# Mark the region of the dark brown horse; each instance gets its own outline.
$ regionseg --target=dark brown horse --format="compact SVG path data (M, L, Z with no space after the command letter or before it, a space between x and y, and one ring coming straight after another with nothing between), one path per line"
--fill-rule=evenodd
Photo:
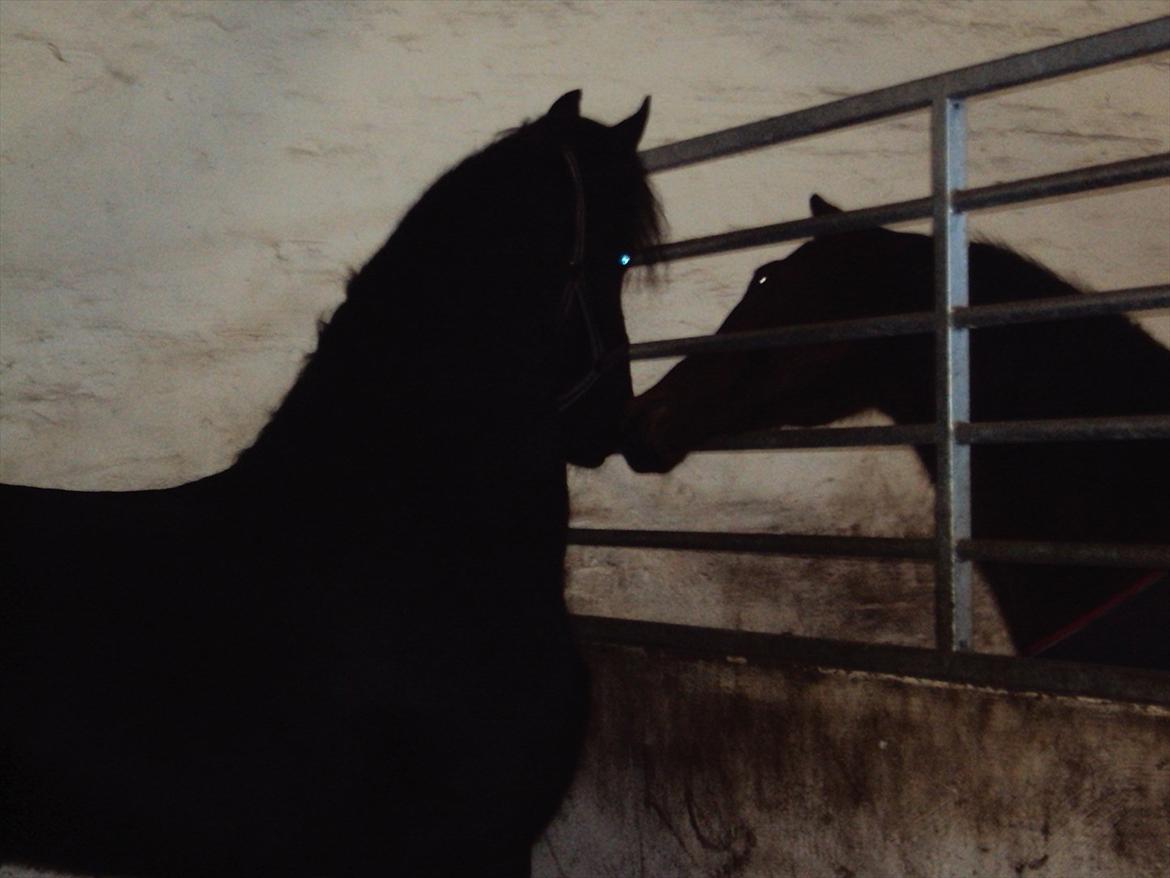
M318 347L272 420L229 470L167 490L89 493L4 485L0 687L0 859L91 873L151 876L526 876L531 844L555 812L574 770L586 715L586 679L572 638L562 592L567 520L566 461L594 467L615 449L631 389L620 295L623 277L619 256L655 240L658 211L636 152L649 105L612 128L581 117L575 91L557 101L547 115L508 134L443 175L410 211L388 241L349 282L346 300L322 329Z
M696 355L684 360L632 405L623 450L630 465L638 471L666 472L709 440L765 428L820 425L872 408L900 423L922 423L934 420L934 344L929 335L777 348L758 352ZM985 538L1160 544L1170 543L1170 441L979 444L972 449L973 535ZM1170 353L1122 316L972 329L972 417L981 421L1170 413ZM982 567L1018 651L1049 657L1170 668L1170 582L1162 571L987 563ZM933 308L933 242L929 236L878 229L816 237L782 260L758 268L745 296L719 329L723 333L926 310ZM1075 294L1078 290L1041 266L1001 246L977 243L970 245L970 297L973 305ZM920 446L918 454L933 478L934 449ZM813 214L836 212L836 208L813 196Z

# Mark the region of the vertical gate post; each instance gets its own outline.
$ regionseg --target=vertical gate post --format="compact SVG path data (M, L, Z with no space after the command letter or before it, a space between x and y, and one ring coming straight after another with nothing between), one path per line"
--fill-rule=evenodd
M965 185L966 143L966 114L963 100L942 93L933 100L931 126L932 183L936 338L936 492L935 541L936 647L946 652L971 649L972 610L971 603L971 563L958 557L958 542L971 536L970 446L956 442L956 425L970 420L969 330L955 324L954 309L968 305L968 251L965 214L954 208L954 193Z

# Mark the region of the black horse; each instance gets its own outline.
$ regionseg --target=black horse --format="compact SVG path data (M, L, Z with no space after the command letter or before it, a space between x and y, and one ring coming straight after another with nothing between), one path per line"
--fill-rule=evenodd
M567 519L566 461L594 467L616 448L631 388L621 307L622 255L656 241L659 211L636 153L650 104L612 128L579 116L580 91L561 97L544 117L512 131L442 176L405 217L384 246L357 272L293 388L255 442L224 472L166 490L94 493L4 486L0 792L0 860L119 875L527 876L531 845L555 812L574 771L587 710L586 678L571 635L562 591Z
M922 423L934 420L934 342L928 335L787 347L755 352L690 356L632 404L623 450L630 465L638 471L666 472L710 439L766 428L825 424L862 410L877 409L899 423ZM984 538L1151 544L1170 544L1170 441L979 444L972 449L973 535ZM972 416L979 421L1170 413L1170 353L1124 317L1110 316L1039 324L990 327L972 330ZM1162 571L989 563L981 565L1017 649L1023 654L1170 669L1170 578ZM929 310L933 307L933 242L929 236L874 229L819 237L756 271L746 294L718 331L729 332ZM980 304L1077 294L1077 290L1040 265L1000 246L977 242L969 248L971 302ZM920 459L934 478L934 448L918 447ZM814 195L813 214L839 212Z

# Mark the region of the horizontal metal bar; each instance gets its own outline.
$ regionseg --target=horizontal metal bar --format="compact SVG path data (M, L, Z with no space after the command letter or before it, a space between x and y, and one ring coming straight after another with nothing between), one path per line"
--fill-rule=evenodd
M1085 696L1170 706L1170 673L1157 671L963 652L943 653L929 649L882 644L868 644L780 634L741 631L592 616L576 615L571 619L579 639L587 643L660 650L708 661L745 660L762 667L797 666L847 670L978 686L1001 691L1039 692L1065 696Z
M1170 414L1072 419L1055 419L962 423L956 424L956 440L967 445L1004 443L1156 439L1170 438ZM904 424L900 425L861 427L832 427L791 429L777 428L747 432L734 436L717 437L692 450L698 452L725 451L756 451L790 449L814 449L916 445L932 445L936 440L934 424Z
M920 109L929 106L936 96L963 97L986 93L1114 63L1170 49L1170 17L1164 17L1107 32L974 65L790 113L659 146L640 153L643 163L649 171L662 171Z
M956 309L955 320L957 325L970 328L1097 316L1118 312L1170 307L1170 283L1105 292L1018 301Z
M631 259L631 265L648 265L769 245L819 236L854 231L927 218L931 216L932 205L928 197L823 215L662 244L634 254Z
M631 360L654 359L694 354L751 351L806 344L925 333L932 330L934 317L932 312L915 312L870 318L796 325L744 332L661 340L631 344L628 351Z
M954 202L957 209L966 212L998 206L1130 184L1170 176L1170 152L1151 156L1114 162L955 192Z
M973 539L959 541L958 551L961 556L972 561L1083 566L1132 567L1156 569L1170 568L1170 545L1106 544L1042 542Z
M699 446L695 451L725 451L873 447L934 444L936 427L932 424L910 424L906 425L782 429L778 428L748 432L734 436L718 437Z
M902 559L934 561L934 540L930 538L896 538L666 530L569 528L570 545L817 557ZM1012 540L963 539L958 542L958 552L966 561L1081 566L1131 567L1155 569L1170 568L1170 545L1146 544L1078 543Z
M633 255L631 265L648 265L763 246L911 221L931 217L932 199L922 198L838 213L806 218L662 244ZM964 212L1140 182L1170 176L1170 152L1157 155L1085 167L1063 172L956 191L953 201L956 209Z
M570 528L568 538L570 545L639 548L817 557L852 557L932 559L934 552L932 539L859 537L758 533L727 533L723 532Z
M965 423L956 425L957 441L967 444L1115 440L1170 439L1170 415L1139 415L1134 416Z
M807 344L927 333L933 330L933 312L912 312L851 320L826 322L743 332L650 341L630 345L629 352L631 360L656 359L700 353L719 353L758 350ZM967 307L956 309L955 324L968 328L1095 316L1124 311L1143 310L1170 306L1170 285L1155 285L1141 288Z

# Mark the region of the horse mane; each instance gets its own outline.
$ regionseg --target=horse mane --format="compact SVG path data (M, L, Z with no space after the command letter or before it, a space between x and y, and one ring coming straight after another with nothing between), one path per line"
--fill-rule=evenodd
M981 332L994 351L988 359L1010 356L1018 369L982 367L981 374L999 376L1000 388L991 395L1008 397L1026 391L1032 378L1024 371L1063 375L1063 379L1054 385L1058 392L1036 387L1033 402L1040 407L1037 416L1066 417L1158 413L1170 405L1170 351L1153 339L1126 314L1111 314L972 330L977 340ZM1092 294L1033 259L1001 243L973 242L970 255L972 305Z
M1019 400L1019 411L984 413L981 417L1067 417L1157 413L1170 404L1170 352L1123 313L974 329L972 345L977 354L974 391L977 399ZM1000 241L980 240L971 242L969 254L970 302L976 306L1092 293L1029 256ZM1062 381L1037 383L1039 375L1062 375Z
M856 299L857 313L834 315L842 319L896 311L929 310L933 309L933 240L930 234L894 232L885 228L823 236L810 242L813 247L824 247L820 255L829 265L853 263L853 252L882 248L879 260L886 272L897 276L890 292L905 293L897 299L875 301L871 298ZM974 306L1077 295L1093 295L1087 285L1063 276L1037 259L998 239L978 238L969 243L969 300ZM1148 335L1123 314L1117 314L1055 321L1028 325L1032 331L1046 326L1062 328L1071 326L1115 333L1127 341L1140 338L1149 341ZM864 263L861 283L874 281L872 264Z
M979 291L975 292L976 279L972 277L972 293L979 298L971 304L995 304L1017 300L1049 298L1080 293L1089 293L1088 285L1058 273L1035 258L1017 249L1001 239L986 237L977 237L970 242L969 259L973 266L976 261L980 261L980 270L1006 274L1018 271L1021 277L1015 285L979 282Z
M519 300L519 291L533 289L552 298L566 265L550 262L550 253L569 252L574 221L574 190L564 153L588 150L537 120L500 133L495 140L442 174L402 218L383 246L358 270L349 272L344 300L329 317L319 320L316 349L306 355L296 380L255 441L238 456L237 465L254 464L270 451L310 443L321 460L321 447L345 446L361 434L384 433L387 419L401 418L400 406L386 404L393 389L414 394L426 392L425 382L408 377L451 368L440 364L491 343L498 333L527 327L518 345L546 338L550 327L534 324L541 311L538 303ZM588 232L621 238L637 251L660 243L662 211L639 162L636 174L590 188L589 171L620 175L628 164L589 154L585 182ZM585 142L595 121L580 119ZM586 264L598 257L597 248L586 246ZM549 235L559 236L564 248L547 245Z
M972 329L973 391L977 418L1104 416L1164 411L1170 400L1170 352L1124 314L1113 314ZM932 235L875 229L820 236L788 257L802 259L808 276L838 292L811 299L805 320L852 319L904 312L928 311L934 308ZM974 306L1084 294L1093 295L1040 262L997 240L975 240L969 244L969 301ZM921 374L920 363L930 361L933 339L928 335L857 342L857 348L878 359L891 358L889 368L902 376L903 384L887 388L901 418L908 421L930 419L933 409L929 370ZM1055 392L1045 376L1062 375ZM883 375L885 367L875 366L874 371ZM826 303L818 312L816 301Z

